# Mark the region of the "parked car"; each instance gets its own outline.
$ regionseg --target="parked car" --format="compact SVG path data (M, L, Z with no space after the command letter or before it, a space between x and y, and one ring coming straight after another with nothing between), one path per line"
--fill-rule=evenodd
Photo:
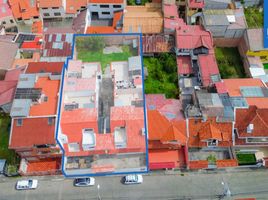
M81 187L91 186L95 185L95 178L91 177L87 177L85 178L76 178L74 181L74 186Z
M143 178L142 175L138 174L132 174L134 175L130 175L124 176L122 180L123 184L129 185L130 184L140 184L143 182Z
M17 181L16 188L18 190L25 190L32 189L36 189L38 185L38 180L33 179L29 179L27 180L23 180Z

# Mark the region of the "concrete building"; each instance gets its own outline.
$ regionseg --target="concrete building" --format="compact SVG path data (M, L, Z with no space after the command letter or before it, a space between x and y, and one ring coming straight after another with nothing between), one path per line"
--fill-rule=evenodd
M228 9L230 5L232 2L232 0L204 0L205 2L205 9Z
M204 10L201 18L202 20L202 24L204 25L205 29L210 31L212 33L213 37L222 38L226 38L230 39L241 38L246 30L247 26L244 14L242 8L238 9L232 10L231 9L217 10Z

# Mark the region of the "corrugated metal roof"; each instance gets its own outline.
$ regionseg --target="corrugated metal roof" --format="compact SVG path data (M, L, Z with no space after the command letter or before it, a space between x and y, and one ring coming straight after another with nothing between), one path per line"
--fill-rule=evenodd
M21 74L19 78L19 79L18 83L17 88L33 88L35 84L36 79L36 75L34 74Z
M12 117L25 117L29 115L29 113L32 101L31 99L14 99L11 110L10 115Z

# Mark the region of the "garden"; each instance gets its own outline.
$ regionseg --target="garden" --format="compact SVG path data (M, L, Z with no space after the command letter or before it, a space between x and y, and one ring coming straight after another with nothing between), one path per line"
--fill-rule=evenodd
M236 155L238 162L239 165L255 165L256 163L256 159L255 154L251 153L237 153Z
M145 81L145 93L148 94L165 94L167 98L178 98L179 96L178 79L177 68L176 57L174 54L166 53L162 53L157 56L153 57L144 57L144 66L147 68L148 72L148 76Z
M263 26L263 10L262 8L254 7L248 7L244 9L244 12L248 27L249 28L262 28Z
M223 79L234 78L245 78L246 76L241 58L237 48L221 48L217 47L216 49L215 47L215 53L217 62L221 76Z
M103 37L99 36L92 36L90 37L78 37L77 36L76 41L77 58L83 61L84 62L100 62L102 67L102 72L107 66L107 65L114 61L127 61L129 57L133 56L137 56L137 52L129 45L124 45L116 47L122 50L119 52L110 53L104 54L103 51L105 47L105 43Z
M7 160L7 164L8 174L12 174L16 173L18 165L19 165L19 160L14 150L12 150L8 149L9 141L9 136L10 124L11 122L10 117L2 113L0 115L0 159L5 159Z

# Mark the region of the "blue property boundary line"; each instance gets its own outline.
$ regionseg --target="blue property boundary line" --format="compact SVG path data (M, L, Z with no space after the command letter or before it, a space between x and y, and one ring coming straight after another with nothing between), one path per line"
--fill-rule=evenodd
M264 48L268 48L268 4L267 0L264 0L264 6L263 8L264 12L264 16L263 21L264 19L263 35L264 44Z
M61 168L63 175L67 178L79 177L88 176L106 176L115 175L136 174L144 174L149 172L149 167L148 146L148 139L147 124L146 103L145 95L144 80L144 70L143 57L142 38L142 34L140 33L122 33L118 34L116 33L113 33L109 34L75 34L73 35L72 46L72 55L67 57L66 61L62 70L61 81L60 90L59 95L60 93L57 116L56 133L56 140L60 147L63 153L62 156L62 161ZM144 106L143 104L144 112L144 120L145 138L146 150L145 154L146 160L146 170L144 171L122 172L114 172L87 174L67 175L65 172L65 166L64 168L65 163L64 161L65 155L64 157L65 153L64 147L63 147L58 139L58 135L60 124L61 112L62 100L63 88L64 84L65 72L68 68L68 63L70 62L68 61L73 59L75 46L75 41L76 37L83 37L87 36L139 36L140 38L140 53L142 65L142 76L143 96L143 100Z

